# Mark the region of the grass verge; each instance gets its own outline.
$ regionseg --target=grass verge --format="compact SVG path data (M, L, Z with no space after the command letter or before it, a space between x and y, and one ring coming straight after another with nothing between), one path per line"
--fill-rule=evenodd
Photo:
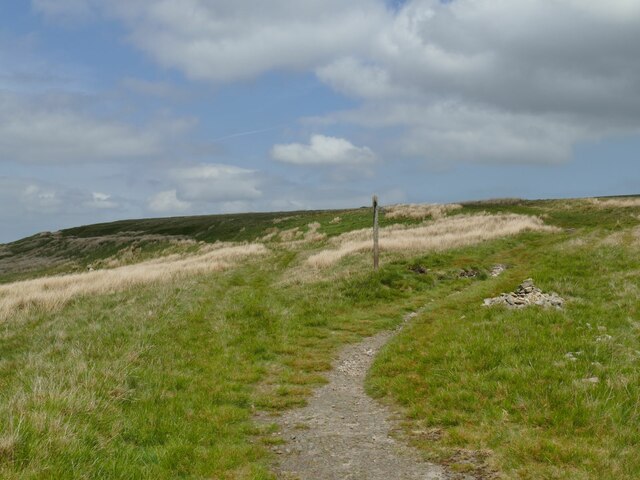
M404 313L425 306L424 312L381 353L368 380L369 392L403 409L409 438L432 459L448 463L454 471L499 472L507 478L636 478L640 467L638 457L639 365L638 284L637 210L623 211L585 204L566 209L564 203L536 202L481 206L483 210L545 215L547 222L565 229L563 234L532 233L410 259L385 258L386 263L378 274L350 269L347 274L313 277L313 281L296 281L291 272L300 270L311 246L274 248L267 260L250 259L227 271L193 275L111 294L76 298L59 311L37 311L0 326L0 478L177 478L271 479L268 428L252 422L255 412L273 413L302 404L323 378L340 346L396 325ZM555 290L568 300L565 311L487 309L480 307L483 298L510 290L528 276L545 290ZM369 216L356 211L334 222L335 213L323 213L321 231L333 236L362 226ZM509 269L499 278L486 278L493 263L508 263ZM288 222L309 223L317 219L311 214L305 218L281 220L279 228L294 228ZM479 270L477 278L460 278L460 269ZM477 206L466 206L457 213L474 212Z
M475 284L458 297L441 301L428 309L378 356L369 379L369 392L399 404L407 417L407 434L432 460L450 465L454 470L475 472L481 477L500 471L501 478L634 479L640 475L640 290L638 280L640 261L637 247L604 241L596 234L590 241L568 243L566 239L546 236L501 248L498 255L484 247L468 252L471 262L494 260L513 265L502 277ZM481 308L482 299L512 289L526 277L532 277L541 289L557 291L568 300L564 311L531 308L517 311L499 307Z

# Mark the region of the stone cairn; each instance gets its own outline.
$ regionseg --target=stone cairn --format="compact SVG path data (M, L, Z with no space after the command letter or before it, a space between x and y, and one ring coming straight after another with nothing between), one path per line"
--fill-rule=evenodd
M509 308L523 308L532 305L536 305L546 307L553 307L559 309L563 308L564 299L554 292L548 293L544 293L538 288L534 284L532 279L526 279L514 292L508 293L503 293L496 297L484 299L483 306L504 305Z
M492 277L496 277L502 274L507 268L507 266L503 264L497 264L492 267L492 268L490 272L490 276Z

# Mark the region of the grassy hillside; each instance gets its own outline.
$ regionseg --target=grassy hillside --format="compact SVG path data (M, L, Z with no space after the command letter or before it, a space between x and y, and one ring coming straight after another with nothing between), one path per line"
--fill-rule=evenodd
M331 236L353 229L364 228L371 223L370 209L256 213L181 217L128 220L79 227L53 232L45 232L0 246L0 283L47 274L64 273L83 270L92 265L100 266L102 262L115 256L122 258L126 253L131 262L152 258L157 255L196 250L198 242L238 242L253 241L276 230L280 231L295 228L305 228L308 223L315 221L322 223L321 231ZM330 224L335 217L340 217L340 224ZM400 220L405 223L411 220Z
M0 252L1 280L10 292L10 280L53 272L118 268L165 254L200 255L212 241L262 241L270 253L238 259L221 268L173 275L101 293L78 294L49 309L26 303L3 321L0 339L0 478L177 478L270 479L268 444L281 441L269 426L252 419L302 404L326 371L340 346L399 324L404 313L423 307L420 314L381 352L367 381L370 393L398 409L405 420L405 436L429 458L448 465L456 472L508 478L635 479L640 473L640 202L633 200L589 201L488 202L467 204L448 216L512 213L540 216L554 231L531 231L449 248L443 238L442 249L384 252L380 272L370 272L368 254L353 252L324 267L314 267L308 259L319 252L344 248L357 234L346 233L370 224L370 210L359 210L141 220L91 226L34 237L3 246ZM567 300L564 310L484 308L481 299L511 290L529 276L544 290L553 290ZM386 218L383 225L400 222L410 226L422 222L421 218ZM495 278L486 275L496 262L508 265L506 272ZM30 269L15 268L21 261L41 261ZM459 275L462 269L477 271L473 278ZM426 226L448 222L426 218Z

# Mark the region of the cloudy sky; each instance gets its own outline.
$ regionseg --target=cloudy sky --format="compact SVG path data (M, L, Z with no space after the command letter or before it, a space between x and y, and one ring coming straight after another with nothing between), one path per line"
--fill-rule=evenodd
M383 203L449 201L509 196L540 198L640 193L640 2L633 0L303 0L1 0L0 5L0 243L41 231L124 218L228 212L350 207L368 204L371 193L378 193Z

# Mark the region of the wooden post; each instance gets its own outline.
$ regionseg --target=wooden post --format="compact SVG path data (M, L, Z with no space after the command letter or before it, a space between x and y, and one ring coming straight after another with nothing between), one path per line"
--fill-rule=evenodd
M377 270L379 265L379 256L378 233L378 199L377 195L373 195L373 258L373 264L374 270Z

